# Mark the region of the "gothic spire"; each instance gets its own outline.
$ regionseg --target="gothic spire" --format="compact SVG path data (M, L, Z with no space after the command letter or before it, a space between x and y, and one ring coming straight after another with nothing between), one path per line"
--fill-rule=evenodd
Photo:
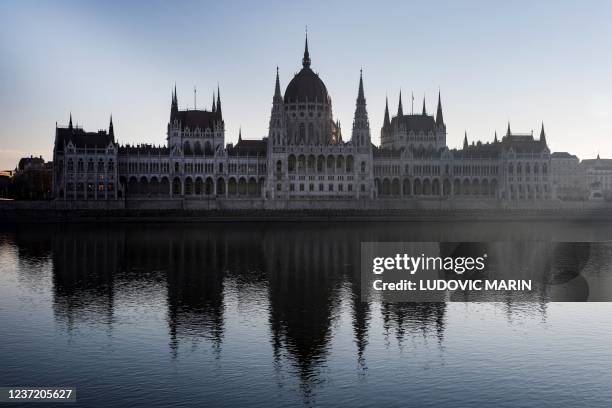
M422 114L423 116L427 115L426 108L426 104L425 97L424 95L423 101L423 105Z
M212 105L212 112L215 113L216 109L215 94L214 90L213 89Z
M401 90L400 89L399 98L398 108L398 112L397 116L399 117L403 116L402 98L401 94Z
M441 101L440 90L438 96L438 101L436 117L436 124L439 126L444 125Z
M239 128L239 135L238 140L239 142L242 141L241 132L241 125Z
M494 143L498 143L498 140L497 133L495 130Z
M109 136L114 137L114 130L112 116L112 112L110 116L109 131Z
M540 141L544 141L542 142L546 143L546 138L545 134L544 125L542 121L540 136Z
M358 97L357 99L358 103L361 102L365 103L365 99L363 85L362 73L362 69L360 69L360 75L359 84Z
M276 75L275 88L274 99L277 100L277 99L282 100L281 90L280 86L279 73L279 69L277 65L276 70Z
M73 129L72 118L71 112L70 111L69 125L69 129Z
M308 44L307 32L306 30L305 43L305 47L303 59L302 63L304 68L309 68L311 63L311 60L309 55Z
M467 149L468 147L467 131L465 131L463 145L463 149Z
M388 99L386 96L385 108L384 117L384 121L383 125L386 126L390 125L389 111L388 106Z
M508 120L507 135L508 136L512 135L511 134L510 123Z
M220 96L220 89L218 84L217 94L217 98L216 111L218 113L219 117L222 117L221 103Z

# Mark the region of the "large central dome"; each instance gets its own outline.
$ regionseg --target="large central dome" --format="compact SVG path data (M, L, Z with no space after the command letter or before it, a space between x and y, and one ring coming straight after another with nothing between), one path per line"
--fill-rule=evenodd
M306 40L303 62L302 61L303 68L294 77L287 86L284 96L284 103L307 102L313 102L326 103L328 100L328 93L325 85L316 73L314 73L310 67L311 61L309 55L307 38Z

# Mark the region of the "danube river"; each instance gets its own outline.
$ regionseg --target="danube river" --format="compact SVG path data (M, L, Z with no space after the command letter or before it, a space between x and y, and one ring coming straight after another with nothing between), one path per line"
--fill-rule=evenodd
M599 289L587 284L589 277L612 273L612 224L583 221L570 223L428 223L298 223L150 224L16 225L0 229L0 386L76 386L78 406L305 406L532 407L609 407L612 403L612 303L554 303L548 288L526 299L506 297L495 302L477 300L430 303L394 303L372 296L361 297L360 242L442 242L443 251L455 251L457 246L477 252L471 243L504 242L498 255L499 264L523 278L535 270L544 271L551 288L569 288L576 301L584 301Z

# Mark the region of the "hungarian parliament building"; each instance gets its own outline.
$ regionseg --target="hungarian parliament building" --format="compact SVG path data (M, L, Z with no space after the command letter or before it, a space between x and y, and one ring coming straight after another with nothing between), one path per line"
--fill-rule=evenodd
M439 92L435 116L428 113L424 101L421 112L405 114L400 93L396 115L390 114L387 100L380 135L380 146L373 146L362 75L359 79L354 116L350 138L345 138L333 115L331 99L323 80L312 70L307 38L301 68L288 84L283 94L277 70L267 137L260 140L246 140L240 134L236 144L225 144L225 126L219 89L210 110L180 110L175 86L172 94L166 146L117 144L111 117L108 130L89 132L72 124L72 115L67 126L56 128L53 158L53 190L55 199L118 208L132 205L136 208L257 209L411 208L514 205L543 203L554 198L551 171L551 153L547 145L543 124L539 135L512 133L509 123L505 134L486 143L469 143L466 135L461 149L448 149L447 134Z

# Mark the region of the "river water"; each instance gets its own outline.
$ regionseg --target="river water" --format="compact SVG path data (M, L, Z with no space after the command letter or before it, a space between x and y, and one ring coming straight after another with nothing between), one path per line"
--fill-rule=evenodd
M612 272L612 225L586 221L567 223L422 222L402 223L258 223L140 224L26 225L0 227L0 386L77 386L77 406L284 406L551 407L608 407L612 405L612 303L558 303L543 295L522 303L511 297L497 302L393 303L374 297L361 301L360 242L515 242L518 249L504 249L504 264L522 272L529 265L570 273L605 274Z

